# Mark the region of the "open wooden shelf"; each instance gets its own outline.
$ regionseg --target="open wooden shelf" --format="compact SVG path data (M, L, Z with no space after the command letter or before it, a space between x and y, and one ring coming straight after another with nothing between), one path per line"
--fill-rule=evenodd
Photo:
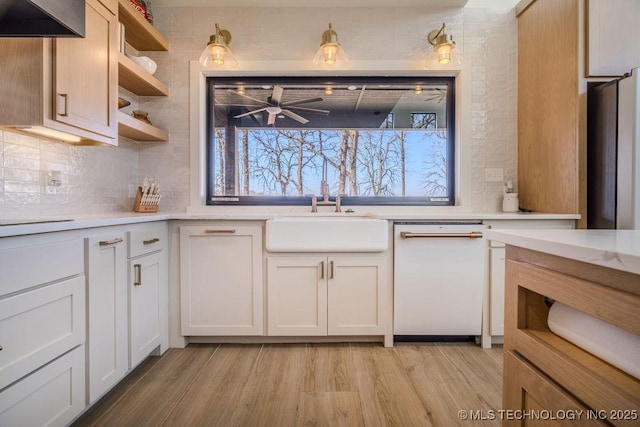
M166 142L168 139L168 132L151 125L150 125L124 113L119 111L118 114L118 131L119 135L140 142Z
M137 95L150 96L168 96L168 87L162 82L149 73L144 69L122 53L118 53L119 85L124 88Z
M118 0L119 6L119 21L123 23L125 27L125 38L128 43L138 51L168 51L169 47L168 41L134 8L128 0Z

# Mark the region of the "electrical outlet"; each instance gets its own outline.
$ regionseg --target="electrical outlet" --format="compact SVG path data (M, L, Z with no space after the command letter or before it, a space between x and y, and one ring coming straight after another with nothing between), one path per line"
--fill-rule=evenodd
M129 184L128 187L128 197L131 198L135 198L136 196L136 185L134 184Z
M501 168L485 168L485 181L490 182L501 182L504 180L504 176L503 169Z

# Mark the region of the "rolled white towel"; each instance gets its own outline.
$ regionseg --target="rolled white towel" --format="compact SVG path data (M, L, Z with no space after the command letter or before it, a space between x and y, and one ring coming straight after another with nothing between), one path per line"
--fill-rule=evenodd
M561 303L555 302L550 309L548 317L548 325L552 332L636 378L640 380L640 336Z

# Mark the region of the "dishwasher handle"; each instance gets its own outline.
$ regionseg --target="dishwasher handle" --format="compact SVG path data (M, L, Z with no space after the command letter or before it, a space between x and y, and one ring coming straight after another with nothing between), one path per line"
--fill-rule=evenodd
M400 235L402 239L419 238L467 238L474 239L483 237L483 232L474 231L467 233L419 233L402 231Z

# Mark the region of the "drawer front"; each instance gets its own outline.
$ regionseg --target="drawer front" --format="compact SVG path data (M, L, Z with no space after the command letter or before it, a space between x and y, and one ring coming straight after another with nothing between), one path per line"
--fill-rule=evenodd
M56 281L65 278L84 273L84 249L82 239L76 239L49 243L17 247L0 251L0 296L24 290L39 285Z
M0 426L66 426L83 410L85 405L85 385L84 346L80 346L75 349L9 387L0 393Z
M71 279L29 291L0 300L0 360L0 389L13 382L76 346L83 343L85 339L85 276L78 276Z
M129 248L128 257L131 258L161 250L165 247L167 236L165 229L158 227L153 228L129 232Z

